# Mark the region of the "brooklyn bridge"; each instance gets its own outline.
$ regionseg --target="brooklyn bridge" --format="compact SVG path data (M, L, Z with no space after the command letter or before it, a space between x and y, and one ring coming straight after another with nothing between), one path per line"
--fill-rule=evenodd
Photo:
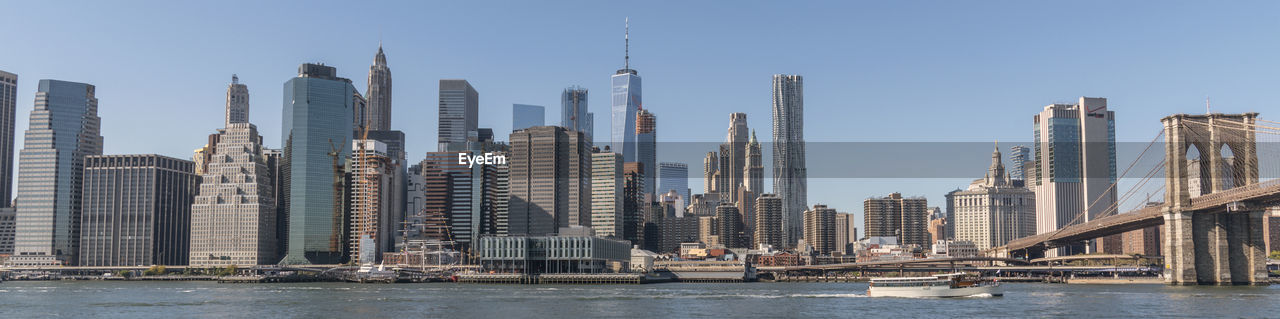
M1044 256L1048 250L1147 227L1160 226L1161 251L1165 261L1164 279L1169 284L1266 284L1268 280L1264 231L1264 221L1266 208L1280 204L1280 179L1260 181L1257 137L1280 135L1280 123L1258 119L1258 113L1228 114L1213 113L1201 115L1176 114L1162 119L1163 130L1139 158L1151 151L1152 156L1159 157L1159 152L1153 149L1160 136L1164 136L1163 159L1138 184L1158 180L1158 169L1163 168L1163 202L1145 201L1141 207L1121 213L1118 204L1093 216L1082 213L1072 225L1054 231L1017 239L987 252L993 256L1031 259ZM1191 165L1189 157L1198 157L1198 165ZM1280 158L1269 157L1265 160L1277 162Z

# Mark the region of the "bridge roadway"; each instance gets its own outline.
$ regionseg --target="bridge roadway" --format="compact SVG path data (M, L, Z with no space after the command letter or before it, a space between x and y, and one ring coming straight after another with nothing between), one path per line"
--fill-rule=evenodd
M1068 226L1056 232L1040 234L1013 240L1003 247L992 248L995 251L1015 251L1033 248L1045 249L1060 246L1067 243L1087 240L1163 224L1163 212L1167 205L1140 208L1126 213L1099 218L1085 223ZM1239 202L1255 202L1255 204L1274 204L1280 200L1280 179L1268 181L1234 188L1197 197L1191 198L1191 206L1185 210L1201 211L1226 210L1228 204Z
M887 261L847 263L816 265L792 266L759 266L755 268L760 271L792 271L815 270L850 270L864 267L891 266L913 264L950 264L958 262L989 261L1022 264L1027 264L1026 260L1019 259L992 257L963 257L959 258L948 258L918 259Z

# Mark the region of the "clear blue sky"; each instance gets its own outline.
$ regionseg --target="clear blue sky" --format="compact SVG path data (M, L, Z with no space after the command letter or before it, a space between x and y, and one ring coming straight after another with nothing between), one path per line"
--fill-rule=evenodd
M1118 140L1148 142L1159 129L1159 117L1178 112L1201 113L1207 95L1218 112L1276 111L1280 16L1280 2L1089 1L1085 2L973 1L832 2L746 1L580 1L570 2L404 1L206 1L102 2L12 1L0 15L0 69L20 74L17 131L24 131L38 80L48 78L96 84L107 154L156 153L187 159L222 122L224 90L234 72L251 91L251 118L272 147L279 147L282 86L303 62L321 62L335 67L362 90L380 38L394 74L394 126L408 134L410 159L415 161L435 146L437 81L442 78L466 78L480 91L481 126L508 133L511 103L547 105L548 124L558 122L560 90L572 84L589 88L598 137L608 137L608 77L622 65L622 19L631 17L632 65L644 79L644 106L658 115L660 141L718 142L724 138L729 112L745 112L763 140L770 139L770 74L785 73L805 75L806 135L810 142L926 141L933 142L1030 141L1032 116L1048 103L1073 101L1079 96L1106 97L1117 116ZM861 199L894 191L928 196L931 205L942 206L942 194L982 175L990 147L976 150L972 174L949 179L811 179L809 199L847 212L861 212Z

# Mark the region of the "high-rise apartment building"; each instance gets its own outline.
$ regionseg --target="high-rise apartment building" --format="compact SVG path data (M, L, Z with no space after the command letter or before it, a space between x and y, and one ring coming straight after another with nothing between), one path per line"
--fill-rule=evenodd
M646 172L642 162L624 162L623 167L623 214L622 225L623 233L622 238L638 245L644 242L644 231L645 213L648 209L648 200L643 192Z
M638 162L643 163L646 172L643 193L655 198L658 193L656 190L657 186L658 166L657 167L656 116L647 110L641 110L637 111L636 130L636 151Z
M76 265L79 249L84 160L86 156L102 154L103 139L100 133L100 119L97 114L98 103L93 85L55 80L40 80L39 85L19 161L15 247L15 253L6 263L13 265L46 265L53 264Z
M691 198L691 192L688 186L689 177L688 174L688 165L684 163L668 162L658 163L658 186L656 190L660 194L669 192L673 190L680 194L683 200L681 204L685 206L689 205L689 201Z
M192 202L197 192L198 177L194 173L194 162L157 155L96 155L86 157L84 173L79 264L85 266L188 265Z
M815 252L823 255L827 255L836 250L836 220L837 214L836 210L823 205L814 205L812 209L805 211L804 216L804 238L806 243L812 246Z
M841 213L837 213L834 220L835 226L834 225L835 236L833 252L839 252L842 254L852 254L851 244L855 242L857 236L854 217L852 214Z
M512 132L517 131L533 127L545 125L545 108L542 106L522 104L513 104L512 109Z
M802 213L807 209L807 175L805 151L804 128L803 79L800 75L789 75L777 74L773 76L772 87L773 157L773 192L783 198L784 228L787 236L786 242L788 246L794 246L802 233Z
M365 99L367 103L363 118L368 130L375 131L391 130L392 106L392 77L381 43L380 43L373 63L370 67L368 75L366 95Z
M560 227L590 226L591 180L591 146L582 133L555 126L540 126L511 133L511 152L508 158L510 172L509 221L509 234L539 236L558 233Z
M1035 235L1035 194L1026 188L1012 185L1003 166L1000 152L997 147L993 152L990 166L985 177L971 183L966 190L954 193L948 196L955 208L954 227L955 233L951 236L960 241L969 241L981 250L1003 245L1014 239Z
M560 126L573 130L583 132L589 137L592 129L589 122L588 110L588 90L578 86L572 86L562 91L561 104Z
M755 208L756 216L753 240L753 247L758 248L763 244L770 245L775 248L781 248L784 242L784 234L782 226L783 215L782 214L782 201L781 197L775 194L762 194L756 198Z
M288 215L288 246L283 264L331 264L344 262L345 238L344 233L345 161L350 158L354 111L359 95L349 79L338 77L334 67L308 63L299 67L299 75L285 83L282 138L283 152L282 174L287 186L284 204Z
M927 200L923 197L904 197L899 193L893 193L888 196L879 198L869 198L864 201L864 227L867 237L894 237L898 239L898 243L904 245L916 245L922 247L929 247L931 238L927 230L928 215L927 210Z
M746 248L750 244L745 240L743 222L741 215L736 206L726 203L722 203L716 210L715 220L720 242L720 244L728 248Z
M0 71L0 208L11 207L11 202L13 191L14 141L16 137L15 128L16 115L17 85L18 76L16 74Z
M470 83L462 79L443 79L439 81L438 136L438 151L444 152L465 150L469 149L466 143L478 141L478 93Z
M606 150L592 153L591 224L596 236L609 237L620 237L623 233L623 197L624 185L623 162L621 154L616 153Z
M624 39L626 43L626 53L624 57L624 67L611 76L611 125L610 146L617 152L622 154L625 162L638 162L636 144L637 113L642 107L642 81L637 71L629 67L629 22L628 29Z
M1063 227L1088 222L1114 206L1117 198L1115 190L1111 186L1117 179L1114 111L1109 111L1105 98L1080 97L1078 104L1054 104L1047 106L1034 117L1034 151L1035 165L1029 177L1035 183L1030 186L1036 193L1036 233L1044 233L1055 231ZM1067 246L1045 252L1047 256L1067 255L1077 253L1094 251L1091 244Z
M399 213L395 211L394 182L397 166L388 154L386 144L376 140L357 139L352 142L352 155L347 185L349 190L347 244L348 253L354 261L363 264L378 262L383 252L391 251L395 244L395 231Z

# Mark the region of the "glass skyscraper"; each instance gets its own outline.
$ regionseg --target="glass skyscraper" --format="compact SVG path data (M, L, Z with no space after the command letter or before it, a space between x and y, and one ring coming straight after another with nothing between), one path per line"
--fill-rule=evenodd
M618 70L611 78L612 85L611 112L612 116L610 144L614 151L623 155L624 162L638 162L636 147L636 113L642 108L641 89L641 78L636 70L629 68L629 23L626 37L627 49L624 59L624 68Z
M772 93L773 148L773 191L783 199L783 225L787 246L793 248L802 235L803 213L807 208L807 175L804 134L804 117L803 78L799 75L790 75L778 74L773 76Z
M545 107L535 105L517 104L513 104L512 109L512 132L532 127L545 125Z
M1078 104L1055 104L1044 107L1043 111L1034 117L1034 166L1029 172L1030 188L1036 192L1036 233L1041 234L1055 231L1063 227L1087 222L1111 208L1117 201L1115 189L1110 185L1116 181L1116 159L1114 121L1114 111L1108 111L1106 98L1081 97ZM1066 246L1045 252L1047 257L1093 251L1094 244Z
M349 79L337 77L335 68L316 64L302 64L298 77L291 79L284 84L283 135L284 156L282 165L285 187L284 205L288 215L288 241L286 255L282 264L332 264L341 262L343 255L343 164L350 155L353 129L353 109L355 102L356 90Z
M658 186L657 193L662 194L674 190L683 197L683 205L687 206L691 197L691 192L688 186L688 165L684 163L668 162L663 162L658 164Z
M40 80L39 86L19 162L15 248L15 255L9 259L8 264L76 264L80 238L79 229L82 185L85 156L101 155L103 146L94 85L54 80Z
M461 79L441 79L439 83L438 133L438 152L468 150L467 142L474 142L479 140L478 131L478 93L470 83Z
M573 86L566 89L562 92L560 126L586 133L590 130L588 115L588 90L577 86Z

